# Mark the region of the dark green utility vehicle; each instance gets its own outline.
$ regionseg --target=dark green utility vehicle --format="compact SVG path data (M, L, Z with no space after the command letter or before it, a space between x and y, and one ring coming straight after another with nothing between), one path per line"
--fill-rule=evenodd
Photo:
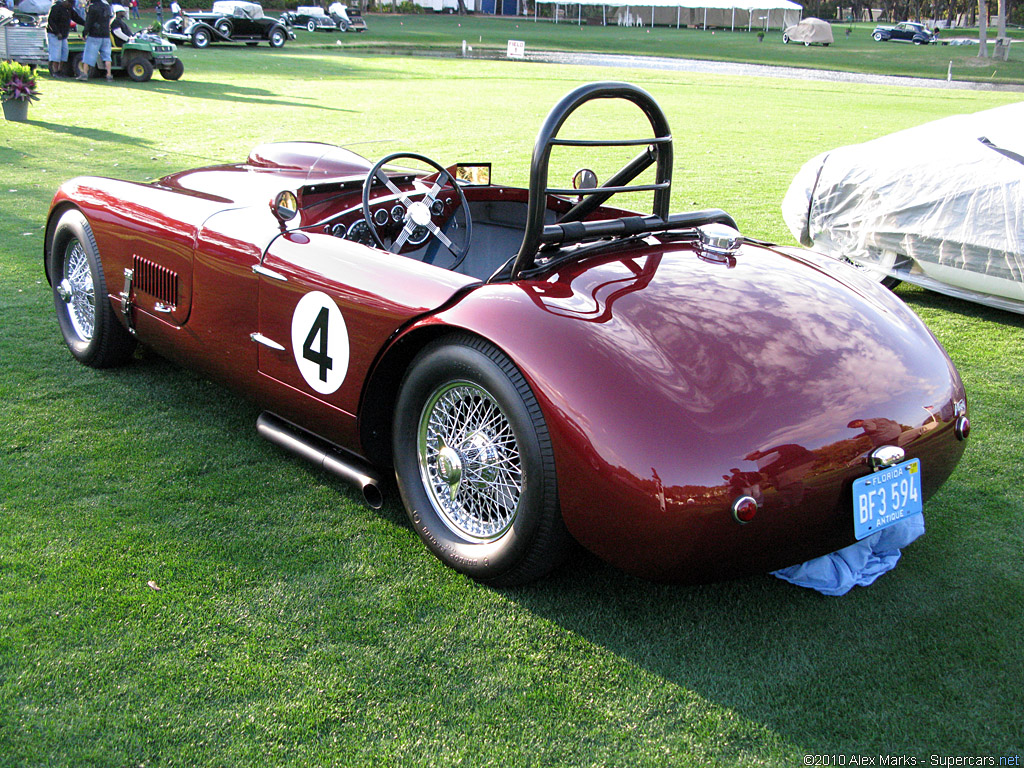
M133 81L144 82L150 80L155 70L159 71L163 78L169 80L179 80L184 72L184 65L176 55L176 46L167 40L151 32L141 32L136 34L120 48L113 48L111 52L111 72L124 70ZM82 71L91 76L103 71L101 67L88 67L82 60L84 42L71 41L69 47L69 62L70 74L77 74Z

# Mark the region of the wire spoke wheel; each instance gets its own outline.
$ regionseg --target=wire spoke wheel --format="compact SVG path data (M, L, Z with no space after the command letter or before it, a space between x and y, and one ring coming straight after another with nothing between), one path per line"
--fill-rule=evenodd
M76 238L69 242L65 256L63 274L57 290L61 298L67 306L68 318L75 332L82 341L92 340L95 328L95 290L93 276L85 249Z
M119 321L110 302L105 276L94 234L85 216L78 209L68 209L60 217L53 229L46 246L46 273L51 283L58 324L65 342L74 357L85 365L100 368L123 364L129 361L135 348L135 339Z
M553 447L540 404L522 373L503 352L482 338L455 332L426 344L407 367L395 404L391 438L396 479L411 525L426 545L445 565L496 587L523 584L545 575L564 561L573 544L560 514Z
M504 533L513 522L523 487L523 467L517 442L508 418L491 395L477 384L459 381L442 386L428 401L421 415L418 442L420 473L435 508L443 520L455 533L481 540L490 540Z

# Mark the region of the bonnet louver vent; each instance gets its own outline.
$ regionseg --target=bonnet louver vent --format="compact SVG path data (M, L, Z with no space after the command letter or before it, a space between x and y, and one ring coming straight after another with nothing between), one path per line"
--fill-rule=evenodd
M152 295L157 299L171 306L177 306L178 286L178 274L135 254L133 259L134 277L134 283L136 290Z

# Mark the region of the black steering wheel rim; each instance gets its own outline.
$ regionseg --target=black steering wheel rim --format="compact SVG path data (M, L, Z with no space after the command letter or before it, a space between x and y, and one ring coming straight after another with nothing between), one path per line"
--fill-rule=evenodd
M416 244L418 248L428 242L431 237L445 247L452 255L454 262L447 268L454 270L463 262L468 254L472 233L472 219L464 192L451 174L437 162L423 155L409 152L397 152L388 155L379 160L367 174L362 191L362 214L378 247L393 253L399 253L410 240L411 235L419 226L428 229L428 237ZM405 208L401 231L389 247L385 242L374 219L370 206L370 193L376 182L384 185ZM401 158L414 160L429 166L439 174L432 187L426 191L404 192L396 186L382 170L384 166ZM461 209L465 221L463 241L459 247L442 230ZM442 207L445 201L439 199L441 192L451 188L459 198L455 209L446 215L433 212L434 203L439 200ZM439 225L434 219L443 215L443 219Z

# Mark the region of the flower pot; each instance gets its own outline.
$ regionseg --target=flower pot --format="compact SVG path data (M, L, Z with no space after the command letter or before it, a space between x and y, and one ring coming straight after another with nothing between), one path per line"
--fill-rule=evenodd
M6 120L10 121L27 122L28 108L29 104L28 100L9 100L2 103L3 112Z

